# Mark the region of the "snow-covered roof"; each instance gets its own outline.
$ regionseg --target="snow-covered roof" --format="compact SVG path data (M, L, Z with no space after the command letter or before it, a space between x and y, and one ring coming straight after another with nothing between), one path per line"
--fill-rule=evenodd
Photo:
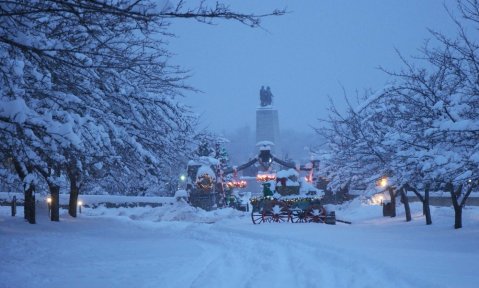
M213 179L216 179L216 176L214 172L209 166L203 165L201 166L200 166L197 172L197 176L196 177L207 174L209 176Z
M316 196L320 196L320 197L324 196L324 191L315 187L310 183L306 181L301 181L300 194L306 194L309 192L315 192Z
M299 173L294 169L290 169L286 170L281 170L276 173L276 177L279 178L287 178L291 176L295 176L298 177L299 175Z

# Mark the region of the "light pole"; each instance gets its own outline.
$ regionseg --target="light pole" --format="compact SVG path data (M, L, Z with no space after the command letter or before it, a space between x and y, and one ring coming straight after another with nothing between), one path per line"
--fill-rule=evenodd
M177 190L183 188L184 188L184 184L186 180L187 177L185 176L187 175L181 174L179 177L180 182L177 188Z
M81 215L82 212L81 207L82 209L83 202L82 201L78 201L77 205L78 205L79 212Z
M383 177L380 179L380 183L379 183L382 188L386 188L388 184L388 179L387 177Z
M48 196L46 199L47 204L48 208L48 214L50 217L51 210L51 206L52 200L51 196Z

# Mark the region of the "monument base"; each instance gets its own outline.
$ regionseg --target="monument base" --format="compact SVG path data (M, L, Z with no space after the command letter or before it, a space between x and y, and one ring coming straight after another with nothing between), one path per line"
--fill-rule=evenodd
M273 142L274 144L271 151L276 156L280 157L281 153L279 132L279 128L278 111L271 106L266 106L264 107L257 108L256 115L256 142L267 141Z

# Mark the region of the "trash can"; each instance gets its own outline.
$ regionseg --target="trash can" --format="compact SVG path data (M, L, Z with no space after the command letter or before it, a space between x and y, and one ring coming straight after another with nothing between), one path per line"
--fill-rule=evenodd
M336 225L336 220L335 211L332 211L326 215L325 220L325 224Z
M386 217L391 217L392 215L392 206L391 202L387 201L388 202L384 202L382 203L383 209L383 216Z

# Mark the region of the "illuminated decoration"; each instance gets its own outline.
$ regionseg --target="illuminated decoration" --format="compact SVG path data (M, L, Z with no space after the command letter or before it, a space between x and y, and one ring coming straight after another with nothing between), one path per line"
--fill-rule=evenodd
M234 180L226 182L226 185L228 189L237 188L245 188L247 186L247 182L244 180Z
M186 179L186 175L185 176L184 174L180 175L180 179L179 177L180 181L184 182Z
M377 194L376 194L371 197L370 204L375 205L382 205L385 201L385 197L383 193L379 193Z
M52 202L52 198L50 196L46 198L46 202L49 204L53 203Z
M297 197L286 197L280 198L280 202L281 201L285 203L289 205L287 206L292 206L295 204L302 202L309 202L320 201L322 197L310 197L312 196L304 197L299 196ZM256 196L258 197L253 197L250 199L250 203L254 206L258 205L262 200L271 200L269 201L276 199L272 196Z
M276 180L276 174L270 174L266 173L264 174L257 174L256 179L257 182L264 182L269 181Z
M305 181L309 183L313 183L313 178L312 169L311 172L306 176L305 177Z
M250 202L253 206L257 206L262 200L271 200L275 199L271 196L268 196L264 197L254 197L250 198Z
M208 174L205 173L197 177L196 183L197 188L205 192L208 192L212 190L214 182L212 177Z
M271 189L271 183L267 182L263 182L265 183L262 183L263 187L263 196L266 197L273 196L274 193L273 192Z
M387 177L383 177L377 181L377 186L379 186L383 188L385 188L388 184L388 179Z

